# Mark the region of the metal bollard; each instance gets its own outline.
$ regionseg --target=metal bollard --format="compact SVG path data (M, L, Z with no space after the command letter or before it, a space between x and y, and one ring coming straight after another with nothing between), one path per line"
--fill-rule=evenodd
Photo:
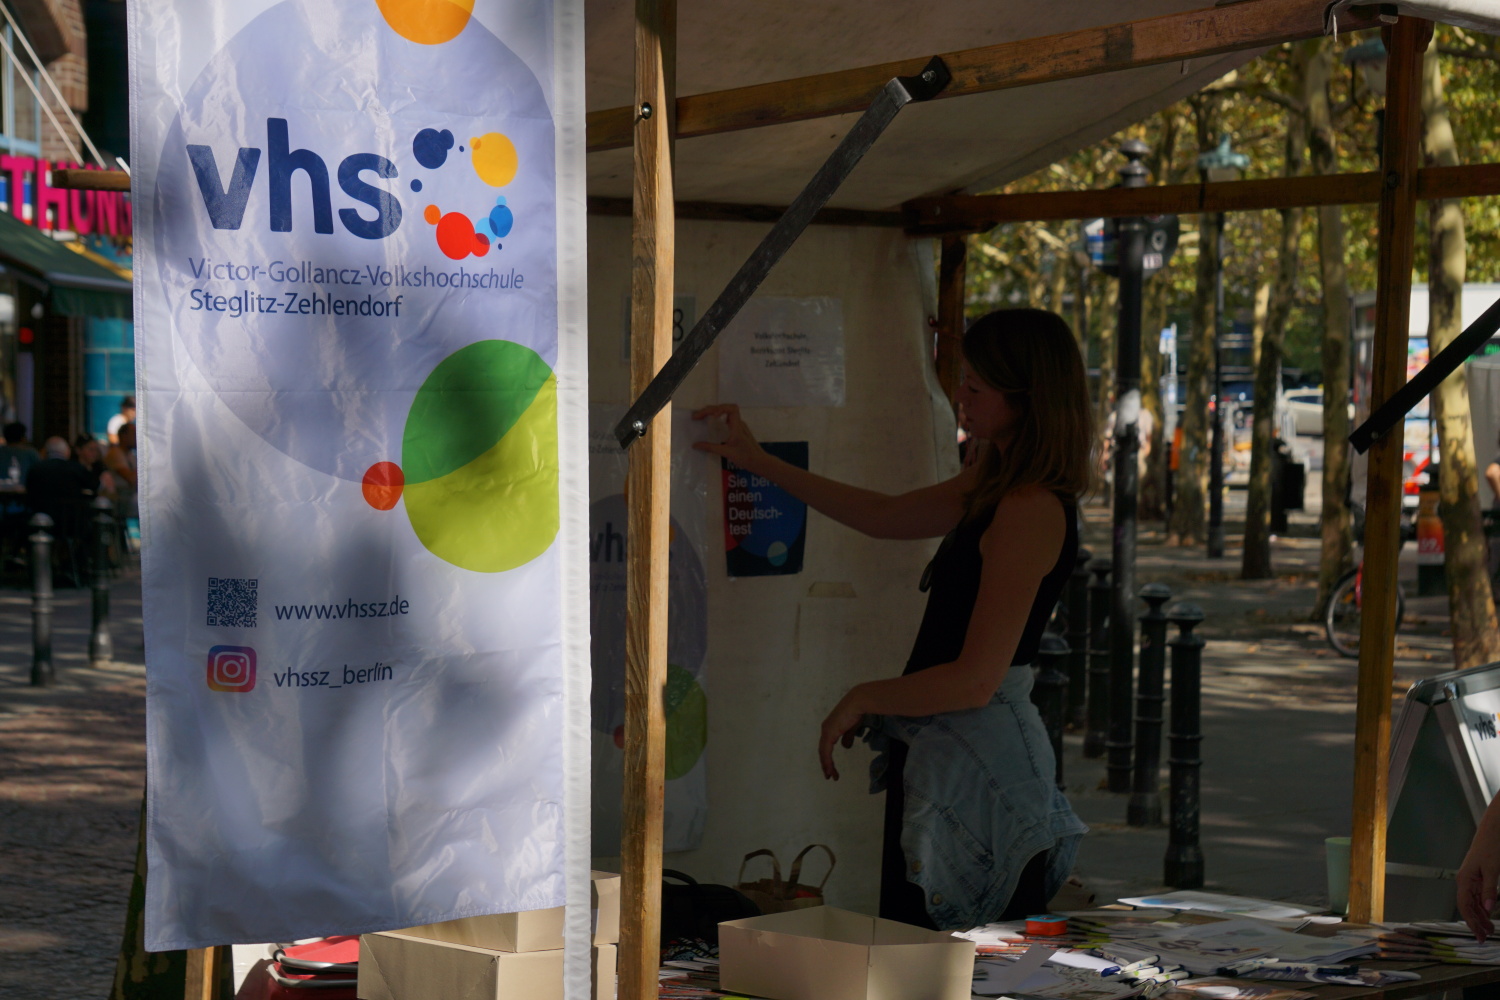
M1142 588L1140 596L1148 605L1148 610L1140 617L1141 628L1138 682L1135 719L1136 731L1132 795L1127 807L1127 823L1132 826L1158 826L1162 817L1160 790L1160 755L1165 697L1164 682L1168 622L1162 608L1171 597L1171 590L1163 584L1149 584Z
M1112 569L1112 560L1105 558L1096 558L1087 563L1087 570L1095 576L1089 584L1089 626L1087 704L1087 724L1083 753L1086 758L1096 758L1104 755L1109 719L1109 691L1111 648L1108 622L1111 600L1111 590L1108 577Z
M92 504L95 513L93 519L95 533L92 566L92 626L89 645L89 660L92 667L107 663L112 659L112 641L108 625L109 605L109 544L116 530L112 502L104 497L97 497Z
M53 588L51 558L51 537L47 531L53 527L52 518L39 512L29 522L33 532L30 536L33 586L32 607L33 656L30 678L31 686L50 686L55 679L52 661L52 634Z
M1077 560L1065 592L1068 621L1066 640L1070 650L1067 669L1069 680L1066 720L1067 725L1082 729L1086 724L1089 619L1088 615L1089 599L1087 564L1093 556L1087 547L1079 547Z
M1040 638L1032 700L1037 707L1044 723L1055 758L1055 782L1059 788L1064 788L1063 738L1070 680L1064 669L1069 656L1069 647L1062 637L1052 632L1044 632Z
M1164 880L1167 885L1183 889L1201 888L1204 883L1204 858L1199 842L1201 743L1200 719L1201 661L1205 641L1191 631L1204 620L1204 612L1194 604L1176 604L1166 618L1181 630L1169 643L1171 650L1170 800L1169 843L1165 858Z

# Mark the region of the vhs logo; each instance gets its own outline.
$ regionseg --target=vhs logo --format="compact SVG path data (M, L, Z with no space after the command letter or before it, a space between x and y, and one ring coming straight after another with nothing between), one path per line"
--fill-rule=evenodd
M228 645L220 645L210 648L207 661L207 684L210 690L222 692L248 692L254 688L256 681L256 654L254 648Z

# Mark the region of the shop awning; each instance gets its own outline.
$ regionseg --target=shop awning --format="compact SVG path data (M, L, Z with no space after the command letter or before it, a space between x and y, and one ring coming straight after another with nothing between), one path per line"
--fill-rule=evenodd
M39 280L47 286L52 310L63 315L129 319L132 315L132 288L129 282L6 212L0 211L0 263L13 270Z

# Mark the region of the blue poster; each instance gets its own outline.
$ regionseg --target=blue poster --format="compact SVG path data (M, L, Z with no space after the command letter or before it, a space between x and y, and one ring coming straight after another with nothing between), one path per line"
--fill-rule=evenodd
M802 570L806 533L807 509L805 504L769 480L746 471L726 460L722 460L724 487L726 566L729 577L742 577L796 574ZM808 443L804 442L763 442L765 452L800 468L808 468Z

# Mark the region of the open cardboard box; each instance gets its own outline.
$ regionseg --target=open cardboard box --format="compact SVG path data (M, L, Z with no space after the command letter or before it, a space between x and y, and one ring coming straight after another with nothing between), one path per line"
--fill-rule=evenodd
M776 1000L970 1000L975 950L974 943L947 934L825 906L720 923L720 986L726 991L751 994Z
M518 952L495 950L413 936L403 932L381 932L361 935L357 995L362 1000L563 1000L564 958L561 950ZM593 1000L615 1000L617 950L615 944L593 948Z
M506 952L553 951L563 949L564 907L549 909L470 917L403 929L400 934ZM593 945L617 944L619 937L621 880L619 875L601 872L592 872Z

